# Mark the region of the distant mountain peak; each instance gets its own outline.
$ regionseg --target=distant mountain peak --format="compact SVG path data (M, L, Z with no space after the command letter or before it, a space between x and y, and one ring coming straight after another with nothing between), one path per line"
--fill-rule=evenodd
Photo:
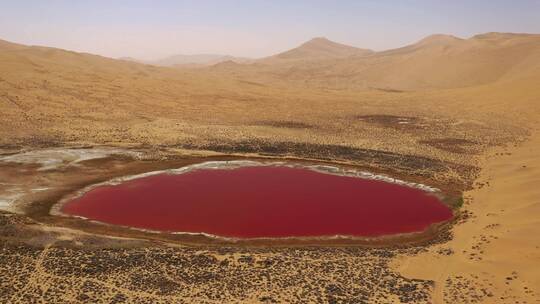
M470 39L477 40L487 40L504 39L513 38L520 37L518 38L536 37L540 37L540 35L536 34L520 33L516 33L494 32L486 32L488 33L478 34L470 38Z
M419 41L417 44L424 44L422 45L431 44L448 44L462 41L464 40L460 38L452 35L442 34L434 34L426 37Z
M371 54L373 50L363 49L339 43L330 40L324 37L315 37L295 48L285 52L276 55L270 58L279 59L298 59L305 60L331 58L341 58L356 55L364 55Z
M252 61L249 58L235 57L229 55L209 54L194 54L188 55L178 54L157 60L149 61L139 60L134 58L128 57L123 57L118 59L129 61L132 61L142 63L158 66L179 67L208 66L224 62L229 61L237 63L247 63Z
M332 41L325 37L315 37L302 44L300 47L306 47L313 46L311 47L324 46L329 46L345 48L352 49L358 49L358 48L351 46Z
M332 41L325 37L314 37L303 44L321 43L336 43Z

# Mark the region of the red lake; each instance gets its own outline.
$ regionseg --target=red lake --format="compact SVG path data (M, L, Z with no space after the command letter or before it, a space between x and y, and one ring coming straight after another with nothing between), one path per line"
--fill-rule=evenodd
M165 173L129 180L116 185L99 186L68 202L61 208L62 212L106 223L166 232L206 233L218 236L241 238L284 237L357 236L369 237L423 231L433 224L451 219L452 211L432 194L419 189L377 180L327 174L308 169L279 166L253 166L231 169L198 169L180 174Z

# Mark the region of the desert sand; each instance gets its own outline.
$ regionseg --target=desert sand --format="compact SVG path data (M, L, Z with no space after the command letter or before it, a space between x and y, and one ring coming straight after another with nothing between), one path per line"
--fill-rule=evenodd
M208 66L164 67L39 46L26 46L0 40L0 209L0 299L10 303L25 303L33 300L58 303L113 302L262 302L447 303L539 303L540 219L539 164L540 124L540 34L485 33L468 38L437 34L398 49L376 52L316 38L286 52L247 62L227 61ZM244 159L252 157L328 163L356 168L438 188L454 199L464 196L464 206L453 205L457 219L432 237L411 242L319 245L239 246L140 233L73 218L51 215L50 208L63 198L88 185L123 176L176 167L211 159Z
M540 138L537 133L530 140L516 148L495 150L483 161L482 170L475 189L465 193L467 200L464 209L472 213L472 218L454 228L454 239L448 243L432 247L429 252L412 257L404 257L396 262L396 269L405 276L433 280L435 281L433 303L452 303L463 302L471 298L483 303L535 303L540 301L536 286L540 286L540 270L534 266L540 264L539 212L540 189L536 186L540 177L540 157L538 153ZM485 286L485 291L478 292L477 286ZM449 255L439 254L450 251L454 253Z

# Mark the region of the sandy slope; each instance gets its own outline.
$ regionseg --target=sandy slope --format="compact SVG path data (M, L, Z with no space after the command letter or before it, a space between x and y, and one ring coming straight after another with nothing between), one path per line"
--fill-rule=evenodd
M351 58L346 70L330 69L323 74L312 73L304 67L324 70L326 60L296 61L283 65L237 65L252 69L254 77L242 70L227 70L223 73L207 69L185 70L151 66L52 48L23 46L0 41L0 126L0 147L12 148L62 145L66 143L102 144L115 145L120 143L143 144L153 147L204 147L214 143L226 143L236 147L247 142L266 143L265 148L280 143L299 143L342 146L426 157L474 167L477 157L489 147L523 137L533 118L540 115L537 104L540 93L540 70L533 64L522 69L516 62L532 62L539 66L540 60L534 51L539 43L538 35L490 35L482 40L480 49L463 49L462 44L475 44L478 37L465 40L439 35L424 40L412 48L395 49L391 55L379 54ZM408 64L431 62L423 76L432 79L444 76L446 46L452 46L459 58L476 58L478 52L496 49L495 55L478 64L474 60L468 69L455 69L456 76L482 75L481 79L488 82L492 64L512 57L512 73L494 82L473 86L475 82L450 83L460 88L407 91L403 92L385 89L359 89L353 85L365 71L358 62L362 58L381 58L387 63L371 65L370 71L406 57ZM338 55L350 52L349 48L318 39L309 49L323 55L329 51ZM423 79L381 68L381 74L389 73L404 81L423 83ZM439 54L436 61L420 61L422 54ZM392 83L383 78L380 87L393 88ZM461 176L460 172L448 168L448 175ZM322 82L333 89L311 85ZM298 76L302 83L287 80ZM526 59L516 55L531 54Z
M318 37L310 40L295 48L260 60L260 62L271 64L283 63L283 62L299 60L305 61L326 59L331 58L344 58L352 56L365 56L375 53L371 50L358 48L334 42L322 37Z
M466 193L468 201L464 208L472 213L473 217L464 223L456 226L454 232L454 239L449 243L430 249L429 253L399 260L395 267L407 277L436 280L436 288L434 296L435 303L470 303L474 300L484 303L540 303L540 215L540 134L536 133L531 140L516 148L502 149L485 159L481 176L477 182L477 188ZM441 253L441 249L451 249L454 254L446 255Z
M353 54L341 51L336 53L343 56L313 56L325 54L311 47L304 51L304 45L288 52L294 52L296 60L275 60L279 55L252 65L219 66L214 69L230 74L234 73L243 78L267 82L283 82L306 85L312 87L337 88L345 90L373 88L392 90L448 89L487 84L505 79L522 77L524 75L538 74L540 66L540 35L500 33L489 33L462 39L446 35L433 35L405 47L379 52L364 52ZM312 60L298 60L298 58L317 58L316 63ZM326 48L334 50L328 40Z

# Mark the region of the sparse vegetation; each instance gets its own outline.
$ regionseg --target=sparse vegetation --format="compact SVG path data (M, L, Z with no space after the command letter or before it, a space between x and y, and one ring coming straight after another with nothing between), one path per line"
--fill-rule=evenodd
M0 213L0 302L25 303L39 298L52 303L69 302L205 302L283 302L428 303L449 301L453 303L493 302L496 296L502 302L532 302L539 291L531 289L540 277L533 268L538 227L519 222L521 216L536 224L532 205L523 199L539 195L533 191L514 200L507 191L528 191L538 161L537 144L522 150L516 144L533 133L538 123L540 87L540 35L494 33L462 39L441 34L402 48L381 52L357 49L318 38L293 50L247 64L228 62L196 69L159 67L51 48L26 46L0 41L0 155L5 156L38 149L106 145L144 151L142 160L117 157L81 162L69 169L44 170L35 164L0 165L0 204L11 207L13 191L25 192L17 201L20 214ZM465 191L477 200L464 206L463 195L445 202L460 211L459 229L445 227L439 235L422 243L376 248L346 247L289 247L195 246L184 239L151 235L156 242L135 240L149 235L123 232L94 223L49 215L50 207L67 194L89 184L117 176L182 166L189 157L216 155L228 159L241 156L287 157L340 163L439 188L453 196ZM484 193L496 181L484 175L483 186L472 189L472 182L487 168L506 184L495 189L497 196ZM497 154L502 163L492 163L491 150L503 145L520 152ZM504 251L514 236L525 232L519 252ZM503 279L515 271L508 267L521 267L511 280ZM395 267L395 261L404 261L404 267Z

